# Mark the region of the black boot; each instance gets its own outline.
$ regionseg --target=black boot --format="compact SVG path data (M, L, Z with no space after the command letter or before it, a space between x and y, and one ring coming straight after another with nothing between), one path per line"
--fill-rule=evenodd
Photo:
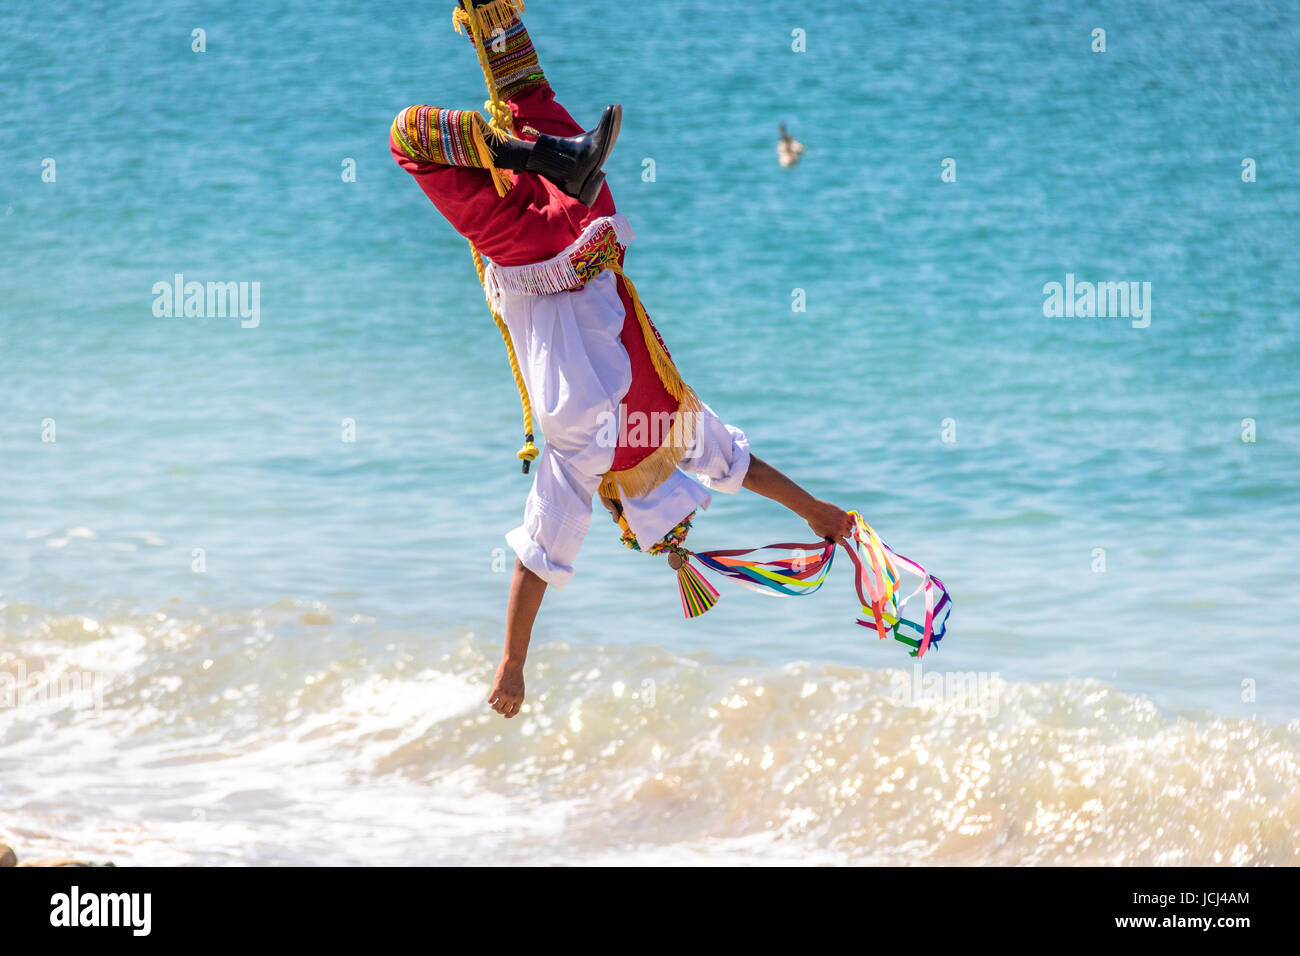
M496 143L488 142L498 168L537 173L554 182L565 194L579 199L584 205L591 206L597 199L605 179L602 167L613 148L621 127L621 105L613 105L606 108L598 125L582 135L570 137L557 137L542 133L534 143L512 138Z
M503 134L499 140L495 140L491 137L485 137L486 143L493 155L493 164L496 168L520 172L524 171L527 167L527 161L534 147L534 143Z

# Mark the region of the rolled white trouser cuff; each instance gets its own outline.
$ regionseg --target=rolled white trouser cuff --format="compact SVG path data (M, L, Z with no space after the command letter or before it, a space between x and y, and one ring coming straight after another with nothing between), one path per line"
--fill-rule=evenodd
M695 474L702 484L712 492L734 494L741 490L749 467L751 456L747 437L741 429L724 423L711 408L705 405L697 431L697 442L690 455L683 459L679 465L682 470Z
M507 542L515 552L523 565L538 576L550 586L558 590L565 587L574 574L573 567L558 564L552 561L543 548L529 535L524 526L520 526L505 534Z

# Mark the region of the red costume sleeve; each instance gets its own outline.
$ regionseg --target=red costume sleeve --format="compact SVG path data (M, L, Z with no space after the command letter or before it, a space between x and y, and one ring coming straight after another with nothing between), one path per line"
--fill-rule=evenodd
M594 220L617 212L608 186L603 187L595 204L588 208L539 175L528 172L514 174L514 183L503 198L498 196L489 173L484 169L438 165L409 158L390 135L390 148L398 165L410 173L431 201L460 234L475 244L486 257L502 265L517 265L545 260L563 251ZM549 122L537 115L535 121L554 127L564 121L554 118ZM556 103L554 115L569 115Z

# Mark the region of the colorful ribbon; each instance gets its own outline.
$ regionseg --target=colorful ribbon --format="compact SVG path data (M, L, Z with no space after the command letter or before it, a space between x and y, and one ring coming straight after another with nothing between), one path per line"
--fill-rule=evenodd
M855 522L853 538L857 550L847 548L857 571L855 583L864 616L870 613L870 620L859 619L857 623L869 627L874 626L881 640L890 635L897 641L913 648L911 655L919 658L945 635L952 604L946 585L918 563L892 550L856 512L849 512ZM903 617L904 606L919 593L924 593L925 613L923 623ZM900 598L900 578L897 570L900 566L921 580L916 588L905 597Z
M806 595L817 591L825 581L833 560L835 543L825 542L821 544L776 544L754 549L718 550L699 553L695 555L704 566L761 593L792 595ZM791 556L767 561L752 559L746 560L745 556L768 550L795 552Z
M916 562L892 550L856 512L849 512L855 523L850 539L853 545L842 543L855 567L855 586L862 609L858 624L875 628L881 640L889 637L911 648L911 656L920 658L944 637L953 604L944 583ZM837 544L828 541L815 544L781 543L753 549L716 550L694 554L702 566L763 594L797 596L811 594L823 586L832 565ZM924 594L925 612L922 622L904 617L904 607L919 594ZM689 601L683 585L683 606L688 618L706 612L714 601ZM899 569L920 579L914 590L902 597ZM788 553L778 558L751 557L771 551ZM693 575L709 590L716 601L717 594L700 575Z

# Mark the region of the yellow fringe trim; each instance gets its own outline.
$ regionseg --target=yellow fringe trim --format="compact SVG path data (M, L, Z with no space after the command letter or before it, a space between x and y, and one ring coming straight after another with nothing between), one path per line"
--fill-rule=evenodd
M508 170L500 169L491 164L494 154L487 144L488 139L495 143L502 143L508 138L506 133L479 117L479 122L474 122L472 135L475 146L479 153L489 164L486 168L491 176L498 195L503 197L513 184L513 178Z
M475 38L495 29L506 30L525 10L524 0L495 0L493 2L473 8L474 17L458 4L453 14L453 24L457 33L464 32L465 27L473 28L475 17L485 27L490 29L481 33L474 33Z
M638 320L649 355L662 383L672 397L681 400L693 392L683 381L675 365L661 343L642 304L634 284L625 274L621 265L615 258L608 263L607 268L621 278L626 286Z
M627 288L653 366L666 390L679 404L668 435L657 449L632 468L606 472L599 487L599 494L611 498L619 498L622 493L634 498L647 494L669 477L694 444L697 424L703 409L698 396L682 379L678 370L656 335L633 283L627 278L616 260L607 267L622 279Z
M685 386L686 394L680 402L668 435L659 447L639 463L627 469L607 472L603 477L597 493L607 498L620 499L624 495L635 498L648 494L665 481L673 472L694 444L697 426L703 406L692 389Z

